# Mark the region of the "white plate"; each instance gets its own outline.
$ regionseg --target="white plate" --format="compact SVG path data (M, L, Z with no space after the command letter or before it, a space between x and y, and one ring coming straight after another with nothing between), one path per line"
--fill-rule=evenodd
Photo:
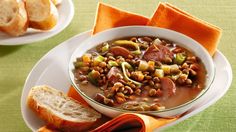
M36 85L41 85L46 84L63 91L67 93L70 83L68 72L68 65L71 55L78 45L84 40L89 37L90 32L84 32L64 42L56 47L50 51L43 57L42 57L34 67L28 76L26 80L22 94L21 101L21 110L23 118L26 123L28 127L34 131L36 130L44 124L26 105L26 99L30 88ZM171 126L188 118L198 113L213 104L223 96L229 88L232 81L232 72L231 67L229 63L222 53L221 54L218 50L213 58L216 68L216 76L211 88L207 92L202 99L204 99L199 101L197 105L193 106L190 111L186 115L171 123L164 126L159 129L163 129L169 126Z
M48 31L43 31L37 30L30 28L27 31L25 35L17 37L13 37L0 32L0 45L19 45L26 44L42 40L49 38L59 33L68 26L72 19L74 15L74 6L72 0L62 0L62 3L57 7L58 9L59 17L57 25L52 29Z

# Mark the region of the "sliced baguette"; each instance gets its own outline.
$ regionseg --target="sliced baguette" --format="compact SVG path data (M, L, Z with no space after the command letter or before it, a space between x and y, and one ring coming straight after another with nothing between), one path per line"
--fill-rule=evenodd
M21 0L0 0L0 30L12 36L18 36L22 35L26 32L28 25L27 13L25 9L25 5L23 1Z
M26 9L28 13L29 19L29 25L32 29L33 28L41 30L49 30L53 28L57 23L58 19L58 11L56 7L52 2L51 0L25 0L26 5Z
M60 130L65 131L83 131L89 129L100 117L101 119L101 114L92 109L88 107L83 106L82 104L75 100L67 96L63 93L62 92L48 86L35 86L30 90L27 101L29 107L42 119L48 124Z

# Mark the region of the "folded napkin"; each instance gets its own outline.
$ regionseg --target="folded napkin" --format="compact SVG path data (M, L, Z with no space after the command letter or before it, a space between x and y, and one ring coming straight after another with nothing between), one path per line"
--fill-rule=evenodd
M97 12L97 16L93 30L93 34L95 34L104 30L112 28L121 26L138 25L142 25L155 26L163 28L171 29L184 34L192 38L197 41L205 47L212 56L215 53L217 46L219 40L221 36L221 29L215 26L197 18L167 3L159 3L157 9L153 15L150 20L148 18L138 15L124 11L118 9L104 4L103 3L99 3Z
M124 130L128 131L150 132L154 130L156 128L158 128L170 122L175 121L179 117L167 119L165 118L156 118L151 116L139 114L131 113L126 113L128 114L123 114L113 119L103 116L101 120L92 128L94 128L93 132L101 132L120 131ZM68 96L73 98L85 105L88 106L88 105L83 99L72 86L69 90L68 92Z
M150 20L147 25L150 26L155 26L163 28L171 29L184 34L192 38L197 41L205 47L212 56L216 51L218 42L221 36L221 29L204 21L197 18L173 6L167 3L160 3L156 11Z
M137 25L146 25L149 20L149 19L143 16L132 13L125 11L120 10L116 8L112 7L102 3L99 3L98 5L97 14L94 27L92 33L95 34L104 30L116 27L124 26Z

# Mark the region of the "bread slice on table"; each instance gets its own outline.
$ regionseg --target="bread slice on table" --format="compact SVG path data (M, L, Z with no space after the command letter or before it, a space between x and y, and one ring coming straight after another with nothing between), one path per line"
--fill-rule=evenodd
M58 20L58 11L56 7L52 2L51 0L25 0L26 5L26 9L28 13L29 19L29 25L32 29L33 28L41 30L49 30L51 29L57 24Z
M22 35L26 32L28 25L27 13L25 9L25 5L23 1L21 0L0 0L0 30L12 36L18 36Z
M29 107L42 119L49 125L52 126L57 129L64 131L84 131L88 129L100 118L101 118L101 114L90 108L82 105L82 104L75 100L69 97L62 92L48 86L36 86L31 89L28 96L27 102Z

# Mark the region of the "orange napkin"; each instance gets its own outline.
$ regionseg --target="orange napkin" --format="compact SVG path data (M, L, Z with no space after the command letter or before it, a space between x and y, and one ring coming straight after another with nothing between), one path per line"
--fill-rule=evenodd
M154 130L156 128L158 128L168 123L176 120L177 118L178 117L169 119L163 118L155 118L151 116L144 115L140 114L128 113L127 114L123 114L113 119L103 116L101 120L96 124L100 124L96 126L95 125L95 129L91 131L96 132L102 132L119 131L124 130L133 131L146 132L150 132ZM87 106L89 105L83 100L83 99L72 86L71 86L68 92L68 96L73 98Z
M94 27L92 33L95 34L104 30L116 27L134 25L146 25L149 20L149 19L143 16L132 13L131 13L124 11L118 9L107 5L102 3L99 3L98 5L97 14Z
M167 3L160 3L157 9L147 25L150 26L155 26L163 28L171 29L184 34L192 38L197 41L205 47L212 56L215 52L217 48L217 44L221 36L221 29L204 21L197 18L173 6Z

